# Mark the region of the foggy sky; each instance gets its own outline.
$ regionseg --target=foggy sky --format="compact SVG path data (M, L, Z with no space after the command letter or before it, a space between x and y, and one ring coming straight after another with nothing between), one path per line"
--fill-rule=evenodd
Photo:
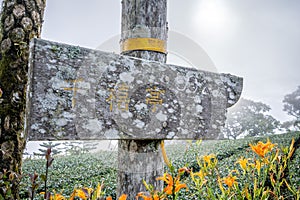
M295 91L300 83L300 53L300 1L294 0L242 0L168 0L168 17L169 29L182 34L201 46L213 62L218 71L229 73L244 77L243 97L263 102L271 106L272 110L271 114L279 120L284 121L289 117L282 111L283 107L282 102L284 95ZM48 0L45 15L42 33L42 38L91 48L95 48L115 35L120 34L121 10L121 4L119 0Z

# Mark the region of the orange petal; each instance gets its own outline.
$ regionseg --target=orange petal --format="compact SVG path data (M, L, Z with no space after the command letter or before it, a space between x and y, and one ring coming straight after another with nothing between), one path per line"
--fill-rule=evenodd
M186 188L187 190L187 185L183 183L176 185L175 192L175 193L179 192L182 188Z
M122 194L119 198L119 200L126 200L127 199L127 195L126 194Z

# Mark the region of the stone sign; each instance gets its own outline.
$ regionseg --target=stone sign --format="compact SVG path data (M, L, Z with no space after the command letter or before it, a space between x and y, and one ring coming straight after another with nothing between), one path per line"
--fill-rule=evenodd
M31 44L27 106L25 130L30 140L87 139L219 139L220 128L224 125L226 117L226 109L236 103L240 96L242 89L242 78L227 74L220 74L135 58L68 45L38 39L34 39Z

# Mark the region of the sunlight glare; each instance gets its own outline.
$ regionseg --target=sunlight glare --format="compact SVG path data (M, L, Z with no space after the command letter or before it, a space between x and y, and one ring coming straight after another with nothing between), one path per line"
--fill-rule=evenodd
M209 34L207 35L214 34L218 34L216 35L223 34L227 34L235 28L235 25L236 19L234 15L230 10L230 8L226 5L224 1L214 0L204 0L200 2L196 8L197 10L195 16L195 23L199 32Z

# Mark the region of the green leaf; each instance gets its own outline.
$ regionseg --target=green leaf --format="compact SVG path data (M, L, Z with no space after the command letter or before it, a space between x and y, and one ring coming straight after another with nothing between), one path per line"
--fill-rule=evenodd
M46 181L46 175L45 174L41 174L40 176L43 181Z
M6 195L7 197L11 196L12 192L11 189L8 189Z

